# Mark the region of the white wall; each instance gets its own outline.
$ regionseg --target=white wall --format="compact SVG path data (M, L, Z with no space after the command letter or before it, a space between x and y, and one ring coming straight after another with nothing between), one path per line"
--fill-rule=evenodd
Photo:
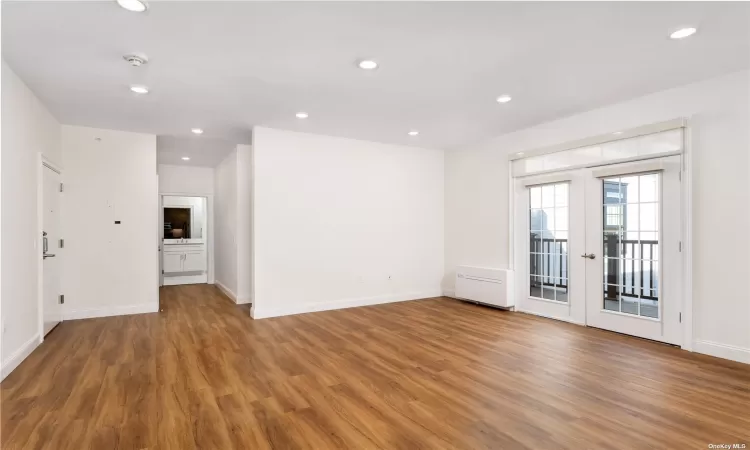
M158 191L156 168L156 139L153 135L80 127L62 126L63 179L66 187L63 197L63 234L66 243L63 276L63 288L66 298L64 313L66 319L158 311L158 259L157 255Z
M440 281L443 275L444 234L443 151L391 145L255 127L253 134L254 180L254 294L252 314L256 318L436 296L440 294Z
M741 281L750 277L750 259L746 256L750 245L750 188L750 135L750 72L744 71L639 98L505 135L475 147L446 153L446 212L445 219L446 241L444 292L449 295L453 293L455 269L459 264L504 268L509 267L508 216L508 154L685 116L690 117L694 171L693 229L694 350L750 363L750 291L741 287Z
M37 176L40 152L53 163L60 166L60 125L22 81L3 60L1 64L2 94L2 153L0 157L1 201L1 247L0 269L2 280L0 295L0 316L2 339L0 359L2 363L2 378L20 363L41 341L38 317L37 286L39 271L38 265L40 256L39 245L37 202Z
M253 298L253 249L252 245L253 231L252 213L253 205L253 151L251 145L237 145L237 152L237 229L243 231L237 234L237 303L251 303Z
M197 194L214 194L214 168L200 167L158 164L159 184L159 193L166 193Z
M215 169L215 252L215 283L237 302L237 263L238 259L237 246L238 225L237 218L237 151L232 151Z

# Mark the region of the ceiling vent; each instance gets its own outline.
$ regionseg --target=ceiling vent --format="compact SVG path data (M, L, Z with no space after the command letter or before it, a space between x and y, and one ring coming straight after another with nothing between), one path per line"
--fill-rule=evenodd
M145 55L129 54L131 55L126 55L122 57L130 64L135 67L140 67L138 66L144 65L148 63L148 59Z

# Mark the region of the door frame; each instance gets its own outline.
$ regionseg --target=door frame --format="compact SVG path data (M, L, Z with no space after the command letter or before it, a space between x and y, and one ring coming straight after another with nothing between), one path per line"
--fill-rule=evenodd
M37 292L38 318L39 344L45 339L44 332L44 277L43 258L40 250L43 244L42 234L44 230L44 171L45 167L49 168L60 175L61 184L63 174L62 169L39 152L37 166L37 237L35 249L37 253ZM59 205L61 232L63 223L62 217L64 208L62 198ZM63 288L63 276L64 266L61 262L60 278L60 287ZM61 324L64 320L65 314L65 304L61 305ZM64 258L63 252L58 252L61 260Z
M681 227L682 301L682 343L680 348L692 352L694 348L693 335L693 289L692 285L693 265L693 187L694 171L692 154L695 150L689 117L679 119L683 125L683 135L684 143L681 155L682 163L680 169ZM519 252L523 252L523 248L517 248L516 235L516 181L525 177L514 177L511 161L518 158L520 148L508 153L507 165L508 183L508 229L509 267L516 272L518 267L516 258ZM624 134L635 136L648 133L640 131L650 129L653 125L645 125L624 131ZM517 299L526 292L519 291L526 285L517 283L515 295ZM646 157L641 160L645 160L664 157L670 155L656 155L652 157ZM553 175L559 172L548 172L544 175ZM614 164L635 161L619 161ZM567 168L561 171L568 171L576 168ZM530 314L536 313L518 310Z
M208 271L207 276L207 284L215 284L214 229L214 194L182 192L159 192L158 196L159 215L157 235L158 247L157 254L159 261L159 287L163 286L163 275L161 272L163 261L163 199L164 196L204 197L207 201L208 227L207 239L206 244L208 261L207 262Z

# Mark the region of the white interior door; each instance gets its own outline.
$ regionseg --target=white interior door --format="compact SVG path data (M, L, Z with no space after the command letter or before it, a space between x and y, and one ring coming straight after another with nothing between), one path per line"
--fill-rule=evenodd
M42 299L43 331L46 336L54 327L62 321L62 306L60 302L61 255L59 246L60 232L60 174L46 166L43 166L43 191L42 202L43 214L42 221L43 225L42 250L43 266L42 270L43 286Z
M680 157L676 156L647 162L615 165L591 170L586 183L587 226L586 251L587 294L586 323L591 326L678 345L681 345L681 279L682 269L680 249L681 222Z
M518 309L530 313L581 324L585 324L585 263L577 256L585 250L585 210L583 200L586 181L579 172L568 172L547 176L529 177L516 180L516 247L515 260Z

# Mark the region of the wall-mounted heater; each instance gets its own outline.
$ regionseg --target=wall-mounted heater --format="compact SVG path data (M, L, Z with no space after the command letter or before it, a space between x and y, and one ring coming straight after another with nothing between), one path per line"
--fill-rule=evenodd
M455 294L457 298L481 303L489 305L507 308L514 306L513 271L504 269L499 269L463 266L459 266L456 272L455 287L456 285Z

